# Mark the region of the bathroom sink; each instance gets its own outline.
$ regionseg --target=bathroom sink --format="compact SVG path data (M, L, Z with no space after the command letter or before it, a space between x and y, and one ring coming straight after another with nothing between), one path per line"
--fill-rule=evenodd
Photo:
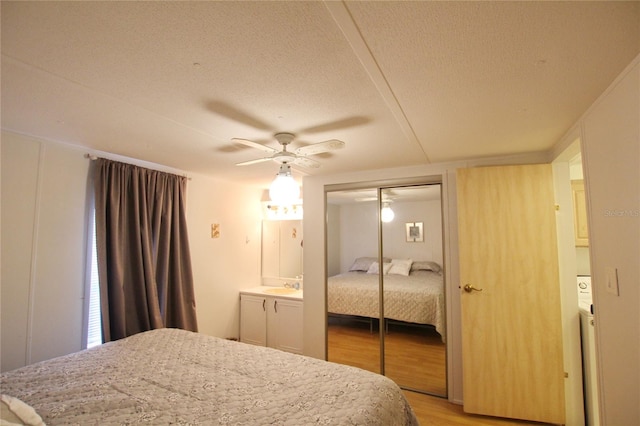
M272 287L274 288L265 289L263 293L274 294L283 295L292 294L297 291L299 291L294 288L276 287Z

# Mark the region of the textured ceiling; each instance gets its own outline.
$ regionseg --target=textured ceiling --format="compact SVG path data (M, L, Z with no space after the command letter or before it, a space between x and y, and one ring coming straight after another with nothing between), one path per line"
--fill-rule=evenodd
M238 168L235 163L262 157L261 151L232 143L231 138L246 138L278 147L272 134L284 131L297 134L292 148L330 139L344 140L346 148L313 157L323 164L319 169L295 169L294 176L366 170L508 154L545 151L558 141L640 50L640 2L406 2L396 1L320 2L18 2L2 1L2 129L145 160L189 172L265 185L279 168L273 161Z

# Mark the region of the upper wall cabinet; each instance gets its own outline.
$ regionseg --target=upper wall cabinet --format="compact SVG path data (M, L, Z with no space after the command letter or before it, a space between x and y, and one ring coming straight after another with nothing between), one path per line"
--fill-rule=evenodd
M588 231L586 206L585 189L583 180L571 180L574 215L575 246L580 247L585 247L589 246Z
M262 278L294 279L303 273L302 265L303 241L301 220L264 220L262 223Z

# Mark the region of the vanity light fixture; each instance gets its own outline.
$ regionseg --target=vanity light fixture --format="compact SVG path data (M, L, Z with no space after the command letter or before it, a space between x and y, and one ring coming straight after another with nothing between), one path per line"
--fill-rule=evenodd
M272 202L279 205L291 205L300 198L300 188L293 178L291 172L291 166L287 163L282 163L280 167L279 171L271 185L269 191L269 195Z
M386 222L384 223L390 222L393 220L395 215L393 211L389 206L389 202L383 202L383 206L380 213L382 222Z

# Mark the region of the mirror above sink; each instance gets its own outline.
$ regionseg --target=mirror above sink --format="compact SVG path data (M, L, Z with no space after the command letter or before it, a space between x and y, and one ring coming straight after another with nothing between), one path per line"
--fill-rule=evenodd
M263 284L272 285L280 285L300 281L303 273L302 261L303 245L302 224L302 220L263 220L262 225L262 278ZM281 288L277 290L290 290L295 291L295 289Z

